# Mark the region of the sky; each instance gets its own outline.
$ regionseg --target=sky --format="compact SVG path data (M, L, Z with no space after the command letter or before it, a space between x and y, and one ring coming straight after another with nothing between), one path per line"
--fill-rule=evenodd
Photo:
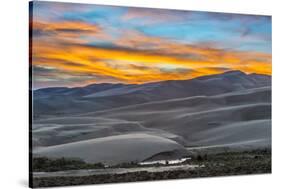
M217 74L233 70L239 70L248 74L254 73L271 75L272 64L271 47L272 40L271 31L271 17L267 16L232 14L175 10L108 6L85 4L47 2L35 1L30 9L32 32L32 58L33 88L58 87L74 87L97 83L114 83L139 84L169 80L185 80L207 75Z

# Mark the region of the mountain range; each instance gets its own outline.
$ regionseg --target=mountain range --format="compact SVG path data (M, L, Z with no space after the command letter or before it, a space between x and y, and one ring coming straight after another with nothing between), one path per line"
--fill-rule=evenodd
M199 77L194 79L186 80L174 80L143 84L109 84L111 83L94 84L83 87L78 87L72 88L62 87L46 88L33 91L33 109L35 117L39 115L52 115L65 114L82 113L91 111L95 111L118 107L155 101L159 101L169 99L204 95L208 96L248 89L266 86L271 86L271 76L256 74L246 74L240 71L232 71L221 74Z

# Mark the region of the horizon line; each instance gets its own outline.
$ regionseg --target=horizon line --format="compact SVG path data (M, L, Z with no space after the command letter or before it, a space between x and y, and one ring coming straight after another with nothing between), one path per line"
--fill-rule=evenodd
M117 82L115 83L113 82L93 83L85 85L77 86L72 86L74 87L68 86L52 86L39 88L33 89L33 88L30 90L34 91L43 89L58 88L66 88L70 89L77 88L83 88L92 85L112 84L115 85L121 84L122 85L141 85L157 83L171 81L186 81L201 78L216 75L220 75L233 72L238 72L242 73L246 75L256 74L259 75L263 75L272 77L272 74L263 74L252 72L254 73L247 73L240 70L230 70L223 72L219 73L204 75L188 79L179 79L171 80L173 79L166 80L156 81L141 83L127 83Z

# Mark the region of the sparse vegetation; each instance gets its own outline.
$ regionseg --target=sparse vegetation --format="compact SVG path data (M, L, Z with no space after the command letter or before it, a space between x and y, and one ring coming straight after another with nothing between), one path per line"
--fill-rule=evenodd
M271 173L271 150L267 149L263 150L258 150L247 152L229 152L217 154L210 155L201 155L189 161L190 164L204 165L204 167L200 167L195 169L187 170L180 170L157 172L149 172L145 171L135 172L120 174L115 174L93 175L89 176L69 177L55 177L37 178L33 178L33 187L56 186L91 184L109 183L116 182L127 182L140 181L157 180L168 179L191 178L201 177L220 176L238 175Z
M119 165L110 166L110 168L129 168L141 166L136 162L134 161L131 162L118 164Z
M62 171L69 170L88 169L97 169L106 167L101 163L91 164L86 163L83 161L79 159L60 158L56 159L51 159L44 157L35 157L37 158L33 158L32 167L33 171L36 172L45 172Z

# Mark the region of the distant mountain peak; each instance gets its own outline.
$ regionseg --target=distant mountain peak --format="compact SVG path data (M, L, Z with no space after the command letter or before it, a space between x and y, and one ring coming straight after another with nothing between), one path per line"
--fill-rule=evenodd
M238 77L236 78L243 76L241 77L246 76L247 76L247 74L241 71L237 70L231 70L233 71L229 71L222 73L215 74L202 76L195 78L193 79L198 80L204 80L208 79L221 78L234 77Z
M239 70L231 70L233 71L228 71L221 74L222 75L245 75L247 74Z

